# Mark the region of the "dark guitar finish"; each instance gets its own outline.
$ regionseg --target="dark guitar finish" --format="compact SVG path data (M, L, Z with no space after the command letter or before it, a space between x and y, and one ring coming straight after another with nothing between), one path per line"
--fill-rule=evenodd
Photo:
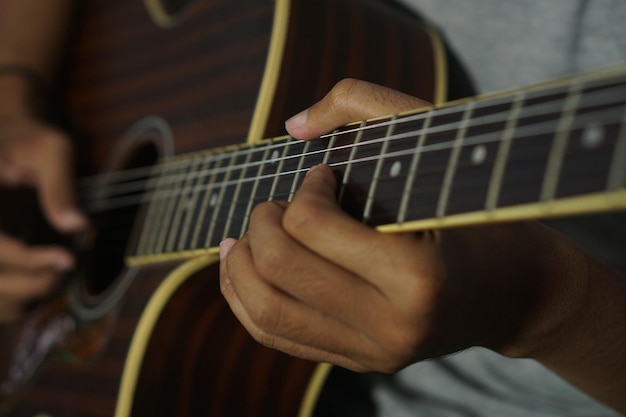
M249 129L264 71L276 2L268 0L201 0L194 4L177 27L165 30L154 26L140 0L92 0L80 3L76 30L73 36L67 106L71 121L78 127L79 167L84 174L94 173L129 126L148 115L159 115L171 126L178 153L244 142ZM290 357L257 345L237 323L219 293L217 266L211 266L187 277L161 312L145 353L134 394L131 416L296 416L315 364ZM121 300L98 317L84 317L72 309L63 295L33 313L28 321L4 327L1 357L3 384L1 411L12 416L32 416L42 412L54 416L100 417L114 415L130 341L151 295L161 286L176 264L163 264L140 268ZM434 52L430 37L418 22L382 1L356 0L292 0L286 47L278 84L265 130L265 137L283 134L283 120L321 98L336 81L348 76L372 81L433 100L436 74ZM5 384L12 359L11 346L23 329L48 329L61 326L58 351L51 353L29 387L17 387ZM105 293L120 282L111 276L107 282L87 285Z

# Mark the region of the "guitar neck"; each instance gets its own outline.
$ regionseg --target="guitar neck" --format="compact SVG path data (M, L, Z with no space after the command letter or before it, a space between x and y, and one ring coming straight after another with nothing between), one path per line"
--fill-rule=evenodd
M145 195L146 209L141 228L131 249L130 264L140 264L213 252L224 237L239 237L246 231L250 213L258 202L272 200L291 200L308 169L319 163L330 164L338 178L338 203L352 216L383 231L410 231L504 220L516 220L597 211L624 209L626 205L626 66L620 66L507 93L477 98L435 109L354 124L340 129L317 140L304 142L288 138L269 140L257 145L221 149L167 160L155 168Z

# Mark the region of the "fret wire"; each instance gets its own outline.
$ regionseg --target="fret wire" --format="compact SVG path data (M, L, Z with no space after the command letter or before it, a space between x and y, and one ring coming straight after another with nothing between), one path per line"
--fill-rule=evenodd
M279 162L279 163L272 185L269 195L269 197L268 201L273 201L276 190L276 188L278 184L278 180L283 169L285 161L285 157L287 153L288 146L284 146L282 150L281 156Z
M288 202L291 202L295 193L299 181L299 177L303 169L303 167L305 156L309 154L308 149L311 147L312 141L307 141L304 148L298 164L298 168L294 174L294 177L292 183L290 192L287 199Z
M137 207L136 215L131 219L131 223L124 229L131 231L128 235L125 251L125 257L133 256L134 254L139 253L140 248L139 246L141 237L144 230L145 222L147 218L147 214L149 209L149 205L142 204Z
M149 234L147 234L145 242L146 248L146 252L153 254L157 251L155 246L158 234L161 224L158 220L162 211L163 211L166 201L162 199L163 200L150 200L149 202L154 208L153 215L149 218L153 219L157 219L156 225L149 230ZM163 173L168 172L166 168Z
M254 181L253 188L250 194L249 199L244 215L241 228L238 237L243 236L247 228L254 200L258 186L263 170L263 168L267 166L267 164L259 165L259 169L257 171L256 180ZM263 155L262 160L266 161L269 150L268 146Z
M506 123L496 157L486 200L485 209L492 212L496 207L500 192L504 174L509 155L520 114L523 107L522 105L526 96L525 90L521 90L518 94L515 99L512 107L510 111L510 117Z
M623 114L621 122L621 127L616 139L617 143L614 149L613 159L611 163L607 185L607 190L612 191L616 191L626 187L626 106L624 106Z
M468 103L466 110L462 118L459 129L454 142L446 171L444 177L441 191L437 205L436 213L436 217L442 218L444 216L447 206L454 175L455 174L461 150L463 146L463 141L468 125L467 121L473 110L474 101Z
M364 134L364 129L359 129L356 133L355 141L354 139L353 144L354 146L350 147L350 151L346 166L339 190L337 202L342 203L345 191L351 172L352 166L352 162L357 151L360 142ZM364 127L366 124L365 120L360 123L360 127Z
M253 152L249 152L246 156L245 161L241 170L239 179L236 183L235 188L231 202L228 212L225 225L222 236L222 240L230 236L228 234L233 218L234 210L236 206L236 202L238 198L242 186L243 180L249 167L249 163Z
M573 124L574 120L575 111L581 98L581 91L582 85L578 83L572 85L565 102L562 114L557 127L557 132L553 140L552 147L549 154L548 161L540 195L540 201L546 202L554 199L565 152L570 132L569 127Z
M324 151L324 156L322 162L322 164L327 164L330 155L330 151L336 149L333 149L336 141L336 134L334 134L330 136L329 142L327 147Z
M218 173L214 170L209 179L208 183L208 187L204 190L205 192L199 213L200 216L204 219L206 215L208 206L210 202L212 202L215 195L213 191L215 187L215 183ZM191 247L189 248L197 248L200 231L204 228L195 226L193 233ZM226 158L216 158L215 161L215 168L219 168L221 164ZM215 210L215 206L212 206L213 210Z
M138 244L137 245L136 253L144 254L148 254L146 246L147 242L147 237L152 234L151 232L153 228L147 225L148 221L153 221L153 214L156 208L156 202L151 201L145 204L148 204L148 206L144 213L142 225ZM152 175L149 181L156 182L156 187L160 187L160 181L162 178L161 174L157 177ZM153 166L151 172L161 170L161 166ZM135 224L139 225L140 221Z
M157 241L156 248L160 248L160 253L164 253L167 252L166 246L168 242L168 238L173 229L172 229L171 225L174 218L174 212L182 197L181 193L177 192L179 187L173 185L170 189L171 193L167 193L167 198L164 200L167 202L164 214L161 220L161 229L157 237ZM184 180L178 183L184 188ZM182 168L184 169L190 169L190 164Z
M385 160L384 156L387 152L390 145L390 140L384 141L380 154L381 156L377 162L372 180L369 188L366 202L365 207L363 213L362 220L365 224L369 220L371 213L372 208L374 201L374 197L379 179L383 164L384 160ZM393 133L396 125L391 122L387 128L386 137L390 137ZM396 115L392 116L392 121L396 119Z
M164 196L163 200L160 206L160 210L157 214L159 222L158 232L155 234L154 238L153 253L162 253L164 249L165 239L168 231L169 221L171 218L171 212L175 203L176 194L173 193L176 189L175 184L168 184L170 187L165 187L162 193ZM179 170L185 166L178 166Z
M476 186L481 186L481 184L477 184ZM411 219L414 220L416 219Z
M405 184L401 200L399 213L398 216L398 223L401 224L405 221L411 194L417 171L422 154L427 134L425 133L429 128L432 121L432 117L424 120L424 124L418 139L417 146L414 152Z
M212 239L216 224L216 221L218 217L218 214L222 205L226 187L222 185L216 184L216 186L220 187L219 195L215 204L212 216L211 217L211 221L205 242L204 247L210 247L210 243ZM232 166L238 155L238 151L233 151L230 159L228 164ZM233 170L227 170L225 173L225 180L228 181Z
M180 230L180 226L183 216L190 210L189 205L190 200L193 200L197 193L190 192L190 188L196 178L189 178L195 167L200 165L202 161L200 158L192 158L190 161L188 174L182 185L182 191L179 195L175 204L174 213L169 230L169 235L166 244L165 251L170 252L174 250L176 239Z
M192 195L192 200L191 207L188 208L186 213L185 220L182 226L179 240L177 248L180 251L186 249L185 247L188 237L191 226L191 222L193 218L194 223L198 224L198 219L193 217L196 213L195 209L198 201L200 197L200 193L194 192ZM201 165L203 167L200 169L208 169L211 165L214 160L211 156L204 156L204 160ZM197 226L193 229L200 229ZM204 194L208 193L207 189Z

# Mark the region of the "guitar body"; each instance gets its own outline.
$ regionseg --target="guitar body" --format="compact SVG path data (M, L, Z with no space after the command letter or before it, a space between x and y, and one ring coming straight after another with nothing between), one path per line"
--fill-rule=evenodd
M67 110L76 131L80 171L88 175L145 165L167 156L252 141L284 134L283 121L322 97L340 78L355 77L386 85L436 102L444 99L444 53L434 33L409 16L377 0L201 0L193 3L173 22L156 25L145 8L158 2L134 0L92 0L81 3L72 43L68 81ZM100 214L94 222L97 228L87 239L95 253L59 296L33 309L23 321L2 328L0 403L1 415L32 416L44 413L53 416L282 416L309 415L327 368L257 345L237 322L220 294L216 259L205 258L130 268L123 266L125 242L131 235L135 211L130 211L125 225L117 222L122 216ZM126 229L125 238L106 243L114 228ZM95 193L106 193L107 184L97 184Z

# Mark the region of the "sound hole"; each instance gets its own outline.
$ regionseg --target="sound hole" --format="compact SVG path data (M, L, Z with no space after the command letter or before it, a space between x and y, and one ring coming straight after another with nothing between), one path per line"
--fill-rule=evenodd
M95 205L96 210L91 220L94 227L91 244L86 257L83 284L83 300L87 305L100 302L101 295L108 293L120 275L125 266L124 262L127 246L132 234L134 222L140 209L140 200L150 167L154 164L158 157L158 152L155 146L151 143L137 148L126 165L124 173L120 174L112 174L109 181L103 185L103 193L95 199L102 202L102 206Z

